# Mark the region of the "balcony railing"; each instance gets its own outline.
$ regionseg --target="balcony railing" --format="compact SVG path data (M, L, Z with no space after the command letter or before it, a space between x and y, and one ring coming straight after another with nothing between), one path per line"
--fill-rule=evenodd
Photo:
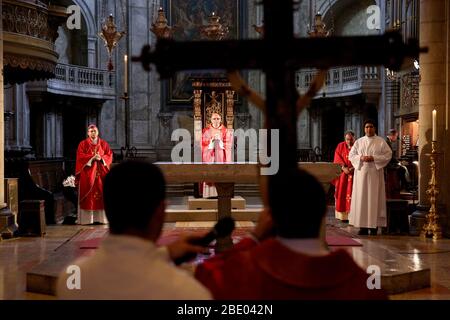
M329 69L326 77L325 84L315 97L338 97L358 94L361 93L381 93L381 76L379 67L371 66L360 67L357 66L353 67L346 67ZM306 93L317 71L313 69L304 69L296 73L297 88L300 94Z
M115 85L114 81L115 77L115 73L109 71L73 65L61 64L57 64L55 71L55 78L45 81L38 81L28 84L28 91L46 91L57 94L62 94L72 96L76 96L89 98L106 99L113 99L115 96Z

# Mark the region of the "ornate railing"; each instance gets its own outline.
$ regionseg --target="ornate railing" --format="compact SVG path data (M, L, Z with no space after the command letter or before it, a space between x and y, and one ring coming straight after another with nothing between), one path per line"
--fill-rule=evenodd
M329 69L325 81L325 85L317 95L317 97L323 97L324 95L328 97L333 97L349 95L361 93L368 91L381 93L381 79L380 68L372 66L360 67L356 66L354 67L346 67ZM313 69L303 69L296 74L297 89L301 94L306 92L310 85L317 71Z
M50 92L72 96L78 96L90 98L111 99L115 97L115 85L114 81L115 77L115 73L109 71L73 65L63 64L57 64L55 71L55 78L44 82L40 81L29 84L29 90L40 91L44 90Z
M87 85L91 87L108 88L113 88L113 79L114 73L104 70L89 68L78 66L62 64L58 64L55 71L56 79L62 81L72 84L79 85Z

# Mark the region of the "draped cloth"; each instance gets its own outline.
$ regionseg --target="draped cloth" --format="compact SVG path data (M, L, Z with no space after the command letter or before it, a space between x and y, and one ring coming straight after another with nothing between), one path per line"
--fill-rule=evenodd
M355 169L353 181L353 192L349 217L349 223L355 227L364 228L386 227L386 200L384 174L384 167L390 162L392 155L392 151L384 139L377 136L368 137L364 136L355 142L349 154L349 158ZM365 162L361 161L361 156L373 156L374 162Z
M348 174L342 172L340 176L333 181L335 186L335 218L342 220L348 220L348 215L350 211L353 183L353 170ZM350 169L354 167L348 157L350 150L345 142L340 142L335 150L334 159L334 163L344 166Z
M78 223L83 224L90 224L94 222L107 223L106 217L104 212L103 197L103 180L108 172L113 159L113 154L108 144L104 139L97 138L96 144L90 137L80 142L77 152L76 167L76 183L78 187L78 195L79 199L78 203L79 209ZM97 153L101 156L101 160L94 160L93 157Z
M202 162L211 163L216 163L231 162L231 141L230 134L226 128L222 125L218 128L213 128L210 124L207 128L203 129L202 138ZM217 191L213 183L207 182L202 182L202 190L203 198L217 197Z

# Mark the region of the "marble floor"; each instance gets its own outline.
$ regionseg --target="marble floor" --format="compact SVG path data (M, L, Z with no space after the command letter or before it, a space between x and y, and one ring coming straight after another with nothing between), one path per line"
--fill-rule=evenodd
M54 299L54 297L26 292L26 272L43 261L59 247L76 235L86 226L76 226L57 225L47 227L47 233L45 237L39 238L19 238L0 241L0 299ZM428 266L431 270L432 287L391 296L391 299L433 299L450 300L450 239L445 239L433 242L431 239L423 240L417 237L403 236L393 236L380 235L376 236L359 236L364 240L375 241L392 251L413 260L418 265ZM334 219L333 214L333 208L330 207L327 217L327 224L356 236L356 229ZM177 227L177 223L166 223L164 229L172 229ZM180 205L180 199L169 201L169 205ZM257 199L250 200L248 205L258 206ZM188 227L191 225L184 223L178 227ZM95 226L89 228L105 228L102 226ZM244 221L243 225L248 226Z

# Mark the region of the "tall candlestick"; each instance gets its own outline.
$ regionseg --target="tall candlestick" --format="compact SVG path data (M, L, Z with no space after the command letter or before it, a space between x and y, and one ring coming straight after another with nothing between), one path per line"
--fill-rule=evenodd
M437 135L436 123L437 119L437 112L438 111L434 110L432 112L432 141L437 141L436 137Z
M124 94L127 94L128 92L128 55L124 55Z

